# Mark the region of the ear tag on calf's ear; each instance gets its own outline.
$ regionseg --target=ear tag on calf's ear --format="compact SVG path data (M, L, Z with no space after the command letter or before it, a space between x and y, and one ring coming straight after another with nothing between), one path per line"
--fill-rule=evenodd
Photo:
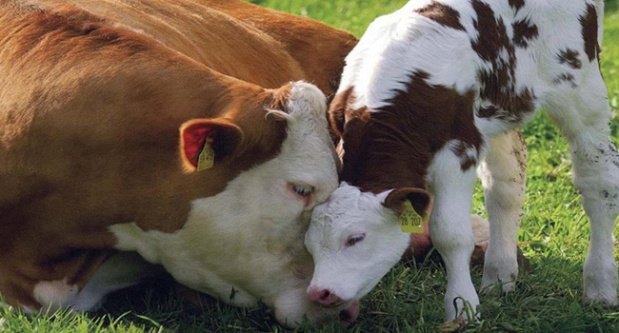
M213 138L207 138L203 147L198 157L197 171L201 171L212 168L214 165L215 155L214 151L212 147Z
M400 225L402 232L407 233L423 233L423 224L424 218L417 213L409 200L405 200L403 204L404 209L399 218Z

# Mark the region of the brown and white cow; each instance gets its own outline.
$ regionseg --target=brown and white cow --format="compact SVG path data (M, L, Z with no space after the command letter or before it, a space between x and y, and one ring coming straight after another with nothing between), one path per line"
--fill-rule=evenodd
M161 265L182 284L239 306L254 306L260 301L274 309L279 322L296 326L306 316L314 323L338 312L315 305L304 296L314 267L302 241L310 208L325 200L337 184L336 161L327 127L325 94L336 88L344 57L357 41L351 35L308 19L275 12L241 1L154 0L134 1L108 0L0 0L0 236L0 294L6 302L31 310L52 308L93 309L108 292L134 283L154 269L139 258Z
M469 273L469 260L473 246L470 216L476 167L484 157L498 174L493 174L485 167L486 186L493 197L487 203L491 223L490 242L486 256L482 289L502 284L504 290L512 290L517 274L516 237L520 208L513 205L524 178L517 154L510 154L513 142L505 132L520 127L533 117L536 110L544 106L570 142L575 184L580 191L584 208L591 221L591 245L584 267L584 301L617 305L617 267L613 257L613 229L619 210L619 156L610 137L609 123L611 114L604 82L598 68L604 4L602 0L564 1L502 0L412 0L396 12L376 19L347 58L339 90L331 106L330 116L343 141L343 181L327 202L315 208L305 243L315 259L315 271L308 293L310 298L324 304L340 305L363 297L398 260L408 243L409 236L401 231L398 221L420 221L427 212L431 193L434 199L430 220L432 240L444 260L447 272L445 307L448 320L460 316L467 302L474 309L480 303Z

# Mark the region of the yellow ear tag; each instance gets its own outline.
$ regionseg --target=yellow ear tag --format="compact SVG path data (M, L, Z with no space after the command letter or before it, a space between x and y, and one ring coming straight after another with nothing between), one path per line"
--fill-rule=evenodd
M198 160L197 167L197 171L202 171L214 167L215 153L211 145L214 139L211 138L207 138L203 148L199 155Z
M402 232L407 233L423 233L423 223L424 219L415 211L410 201L406 200L403 204L404 206L404 210L401 214L399 218L400 225Z

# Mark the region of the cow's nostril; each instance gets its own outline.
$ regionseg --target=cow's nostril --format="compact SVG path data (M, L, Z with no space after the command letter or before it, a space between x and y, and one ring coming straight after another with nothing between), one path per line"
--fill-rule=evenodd
M327 300L327 299L330 295L331 294L328 290L324 289L326 290L322 290L319 297L320 300L323 301Z

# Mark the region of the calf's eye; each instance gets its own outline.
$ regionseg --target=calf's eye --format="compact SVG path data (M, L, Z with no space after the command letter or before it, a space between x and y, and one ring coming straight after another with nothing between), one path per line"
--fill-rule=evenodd
M354 245L364 240L365 236L365 233L361 233L363 234L354 234L348 237L347 241L346 242L346 246L349 247Z

